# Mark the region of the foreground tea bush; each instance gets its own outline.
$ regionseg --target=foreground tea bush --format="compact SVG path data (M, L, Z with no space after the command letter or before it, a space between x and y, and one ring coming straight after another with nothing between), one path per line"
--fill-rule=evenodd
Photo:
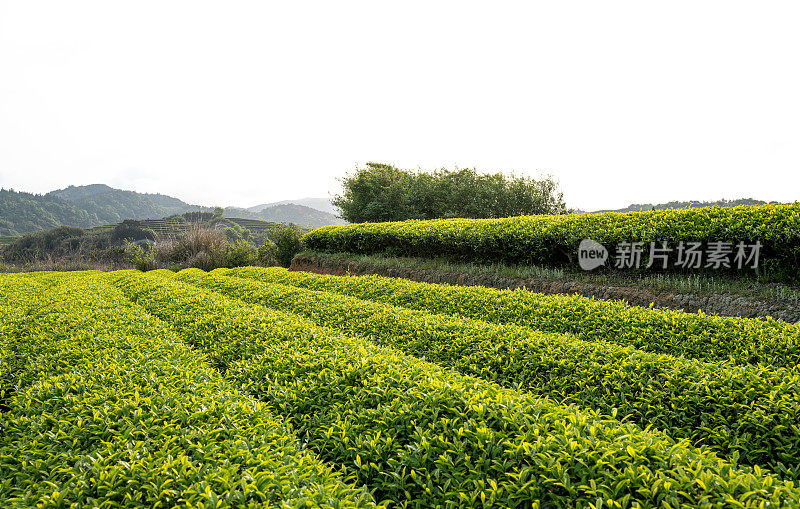
M520 264L576 266L574 260L580 240L590 238L608 247L613 247L622 242L667 242L674 247L681 241L762 242L761 267L773 280L800 281L800 203L755 206L715 207L622 213L571 214L512 217L501 219L452 219L379 223L363 223L340 226L327 226L312 231L303 238L308 249L331 252L374 253L421 257L446 256L467 260Z
M0 413L8 410L7 401L13 396L17 373L26 361L24 357L20 355L18 346L14 340L15 335L25 318L27 308L25 304L31 302L40 294L42 285L37 282L31 281L24 283L28 279L23 279L18 276L0 275Z
M800 363L800 326L777 321L708 315L669 310L631 306L619 301L597 300L581 296L547 295L521 290L500 290L481 287L465 287L420 283L400 279L375 276L344 277L319 275L303 272L289 272L281 268L267 269L247 267L217 273L343 294L435 313L463 316L489 322L527 326L544 331L573 334L583 339L608 341L632 346L642 350L714 361L730 361L737 364L760 363L771 366L792 368Z
M13 291L0 295L0 312L5 313L11 304L26 308L12 339L16 352L27 359L15 378L16 389L0 421L0 507L349 507L368 504L360 491L341 482L323 463L299 449L293 434L269 413L267 406L233 390L200 356L181 342L167 327L135 306L92 273L60 275L60 284L49 282L47 292L27 293L28 282L0 277L0 286Z
M750 366L740 367L643 352L613 344L542 333L521 327L491 324L474 320L425 313L340 295L217 275L225 271L208 274L198 270L186 270L175 276L179 280L216 290L245 301L305 315L319 325L333 327L349 334L357 334L474 376L608 413L615 412L643 427L652 426L676 438L686 438L696 445L707 445L723 455L746 463L770 467L788 478L797 476L800 466L800 375L784 370Z
M329 461L335 462L373 489L378 497L423 508L449 505L515 507L543 506L606 507L737 507L800 503L797 488L757 469L739 468L706 450L698 450L655 431L648 431L572 406L564 406L444 369L359 338L344 336L293 315L246 304L175 280L165 274L115 273L108 277L138 303L173 325L187 341L202 349L231 381L246 388L293 422L299 436Z

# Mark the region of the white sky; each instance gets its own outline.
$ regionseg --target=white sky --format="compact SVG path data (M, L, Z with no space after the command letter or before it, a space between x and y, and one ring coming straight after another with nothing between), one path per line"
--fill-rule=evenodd
M784 201L800 200L800 2L483 2L334 2L68 1L0 0L0 187L41 193L72 184L102 183L143 192L162 192L195 204L248 206L282 199L327 195L339 190L336 178L367 161L389 162L403 168L469 167L531 175L550 172L559 179L569 205L580 209L616 208L632 203L748 197Z

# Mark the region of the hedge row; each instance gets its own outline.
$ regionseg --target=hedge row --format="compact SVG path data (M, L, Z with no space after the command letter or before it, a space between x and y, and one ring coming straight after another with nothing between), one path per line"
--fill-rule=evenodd
M94 274L68 273L44 293L17 298L28 290L29 280L0 276L5 288L13 292L0 294L0 310L25 305L25 318L18 322L14 341L18 353L28 359L16 377L16 390L0 420L0 507L332 507L367 506L369 495L343 483L321 462L300 449L293 434L269 412L266 405L232 389L198 354L180 341L163 323L149 316Z
M566 336L543 333L514 325L499 325L473 320L426 313L340 295L205 273L196 269L179 272L177 279L221 292L248 302L305 315L319 325L335 328L349 334L356 334L468 374L556 399L609 413L616 412L642 427L653 426L676 438L686 438L696 445L706 445L729 458L739 457L741 462L769 467L787 478L796 477L800 471L800 375L786 370L731 366L643 352L600 341L586 341Z
M431 284L377 276L341 277L289 271L280 268L268 269L249 267L219 273L228 275L342 294L434 313L462 316L495 323L514 324L557 333L568 333L587 340L601 340L632 346L640 350L678 355L711 361L729 361L736 364L760 363L771 366L792 368L800 364L800 326L778 321L709 315L671 310L630 306L620 301L598 300L576 295L547 295L521 290L500 290L481 287L465 287Z
M370 487L381 498L416 507L473 506L524 507L607 507L736 507L799 503L797 488L755 468L737 467L707 450L696 449L656 431L647 431L574 406L563 406L446 369L359 338L343 336L297 316L250 305L159 275L128 272L112 274L112 280L142 306L171 323L186 340L203 349L233 383L240 384L293 422L301 438L325 458L340 465Z
M327 226L312 231L304 237L304 245L311 249L331 252L378 253L406 256L431 257L445 256L463 260L577 267L576 256L581 239L590 238L613 250L620 242L666 242L674 249L680 241L697 241L707 243L712 241L762 243L761 266L771 278L778 280L800 281L800 203L789 204L682 209L640 212L528 216L497 219L455 219L382 223L364 223L340 226Z
M24 357L20 356L14 338L29 306L27 305L40 290L41 285L37 282L31 282L23 285L19 283L19 279L6 276L0 276L0 327L0 413L8 409L7 402L14 394L15 378L25 361Z

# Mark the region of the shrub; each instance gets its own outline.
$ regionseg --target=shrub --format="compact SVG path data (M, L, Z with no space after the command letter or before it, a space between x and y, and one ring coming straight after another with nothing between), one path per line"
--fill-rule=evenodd
M48 256L55 257L61 256L77 248L86 238L84 229L64 225L50 230L25 235L3 248L3 256L7 261L30 262L42 259Z
M458 219L359 224L321 227L307 234L302 241L309 249L332 252L373 253L421 257L443 256L460 260L577 267L576 261L578 246L582 239L590 238L609 248L612 264L617 244L624 242L667 242L673 249L680 241L708 243L713 241L753 243L758 240L762 244L759 269L763 269L765 277L775 280L800 281L800 203L751 206L714 207L641 212L527 216L498 219ZM645 266L647 253L643 253L642 261Z
M130 260L136 269L144 272L145 271L153 270L155 267L155 251L148 245L146 249L141 245L137 245L129 243L126 243L126 252L129 253Z
M373 506L370 495L347 482L328 465L315 458L269 408L228 384L217 370L167 326L103 282L105 276L96 272L64 275L41 274L0 277L0 423L0 507L308 507L345 508ZM13 336L14 349L4 347Z
M570 336L545 333L516 325L502 325L462 318L459 309L468 309L469 299L462 295L445 314L433 314L337 294L330 286L321 292L276 283L316 277L302 272L289 272L283 269L250 268L231 270L224 269L208 274L197 271L182 271L173 277L244 301L306 316L318 325L363 337L467 374L533 393L609 413L616 412L638 424L669 431L672 438L688 438L697 445L704 444L733 459L737 455L740 462L770 467L785 476L797 477L800 462L800 406L799 375L787 370L760 365L743 367L645 352L603 341L587 341ZM382 287L380 278L329 277L328 281L363 285L364 293L378 293ZM750 352L773 347L757 334L747 342ZM416 297L422 303L437 300L434 291ZM583 317L580 322L591 328L593 317ZM227 274L249 276L254 279L229 278ZM692 332L684 330L681 336L689 342ZM769 428L763 427L765 417L773 424ZM795 343L790 338L778 342ZM714 338L703 338L713 344Z
M275 243L267 239L258 249L257 257L260 264L266 266L272 266L277 264L277 247Z
M234 242L239 240L242 238L240 234L237 230L232 227L226 227L221 230L224 234L226 238L229 242Z
M272 240L276 246L276 258L279 264L285 267L289 266L293 258L301 249L301 245L302 232L297 228L290 225L280 224L272 233Z
M229 244L225 255L226 263L226 267L240 267L252 265L258 261L258 252L249 242L242 240L240 240Z
M187 342L204 352L232 384L265 401L301 433L309 449L337 465L377 497L402 507L601 507L760 507L798 504L797 487L757 468L742 468L720 459L706 448L699 449L674 440L661 431L648 430L575 406L569 406L468 376L360 338L338 334L292 314L243 303L181 283L168 274L141 275L130 271L104 276L137 303L175 328Z
M157 244L156 249L156 260L161 264L174 266L179 268L192 267L208 270L225 266L228 246L224 233L215 230L204 229L197 225L172 242Z
M110 235L110 240L113 242L119 242L145 240L155 241L156 239L155 232L148 228L142 228L136 221L126 220L114 228Z
M667 309L632 306L622 301L596 299L577 295L548 295L522 290L501 290L479 286L455 286L415 282L396 278L376 276L346 277L287 271L279 268L265 269L252 268L233 271L228 275L340 294L442 315L456 315L493 323L524 326L547 332L573 335L586 340L613 343L655 353L663 353L714 362L725 362L741 365L756 363L777 367L792 368L800 364L800 326L779 321L711 315Z

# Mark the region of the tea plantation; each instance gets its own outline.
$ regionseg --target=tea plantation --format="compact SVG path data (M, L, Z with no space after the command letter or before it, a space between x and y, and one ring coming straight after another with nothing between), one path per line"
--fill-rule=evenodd
M526 292L440 286L376 277L336 277L248 267L205 272L198 270L0 274L0 507L784 507L800 507L800 376L797 371L799 326L773 321L728 318L625 306L578 297L544 296Z

